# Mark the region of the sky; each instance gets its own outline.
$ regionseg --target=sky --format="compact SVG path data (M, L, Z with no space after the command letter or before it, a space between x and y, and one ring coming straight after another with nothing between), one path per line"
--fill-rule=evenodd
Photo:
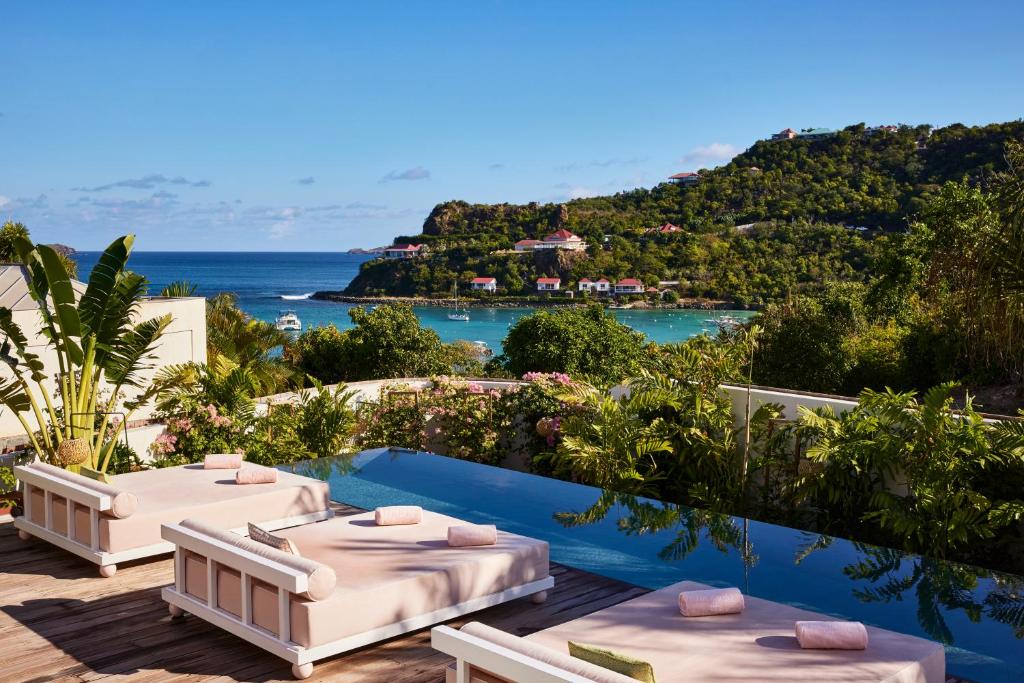
M4 0L0 5L0 220L24 221L37 241L60 242L82 250L100 249L119 234L135 233L139 250L324 251L389 244L395 236L417 234L434 204L454 198L475 202L555 202L655 185L673 173L719 165L757 140L784 128L841 127L852 124L986 124L1024 117L1024 1L841 2L644 2L494 0L411 2L47 2Z

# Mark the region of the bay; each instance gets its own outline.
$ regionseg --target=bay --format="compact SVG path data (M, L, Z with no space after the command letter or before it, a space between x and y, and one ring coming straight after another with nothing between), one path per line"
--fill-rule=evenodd
M342 330L352 326L347 312L352 304L317 301L308 298L314 291L340 291L358 274L360 265L372 256L325 252L133 252L130 269L147 276L152 295L173 281L186 280L197 286L199 296L210 296L222 292L235 292L240 308L255 317L272 323L283 309L295 310L305 328L333 323ZM536 310L529 308L470 308L470 321L448 321L448 309L423 306L414 309L422 324L436 331L445 342L464 340L483 342L496 353L500 353L502 341L515 320ZM613 310L618 319L657 343L678 342L703 332L716 332L715 327L707 319L722 312L675 309ZM85 279L100 256L100 252L78 252L73 256L79 265L80 278ZM731 315L745 320L752 313L732 310Z

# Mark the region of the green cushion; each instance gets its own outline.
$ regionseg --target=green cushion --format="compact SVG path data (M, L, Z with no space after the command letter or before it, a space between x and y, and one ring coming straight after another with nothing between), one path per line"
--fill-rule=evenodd
M628 656L591 645L569 641L568 645L570 656L577 658L646 683L655 683L653 668L649 663Z

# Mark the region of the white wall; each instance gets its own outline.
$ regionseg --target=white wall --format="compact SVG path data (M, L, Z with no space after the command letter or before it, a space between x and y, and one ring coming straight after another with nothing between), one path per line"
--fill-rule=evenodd
M154 350L153 368L142 373L144 385L162 366L191 361L206 362L206 310L205 299L198 297L185 298L157 298L147 299L142 302L137 318L143 320L170 313L173 319ZM38 310L13 312L14 321L19 325L29 341L29 350L39 356L46 367L46 373L54 377L58 370L57 355L38 331L42 324ZM0 438L24 435L23 427L15 415L3 407L0 411ZM144 419L152 416L152 405L140 409L133 414L132 419ZM12 377L11 370L4 364L0 362L0 380ZM53 381L47 383L53 397ZM35 426L34 420L29 414L31 426ZM138 392L130 389L130 396ZM42 404L42 396L36 396Z

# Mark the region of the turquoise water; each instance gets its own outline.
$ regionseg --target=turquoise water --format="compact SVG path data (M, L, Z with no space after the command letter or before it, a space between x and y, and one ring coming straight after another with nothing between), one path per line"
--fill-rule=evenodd
M948 672L977 681L1024 681L1024 577L1001 574L840 539L634 497L610 494L595 488L430 454L376 449L351 458L324 459L284 467L329 481L332 499L367 509L383 505L408 504L548 541L553 561L655 590L687 578L718 586L736 586L751 595L946 643ZM574 524L571 515L592 509L599 500L607 503L607 511L586 524Z
M338 253L200 252L136 252L131 256L130 268L148 277L153 294L170 282L183 279L199 286L198 294L207 296L221 292L237 293L241 308L255 317L273 322L282 309L294 309L306 327L333 323L342 329L351 325L347 312L352 305L311 300L304 298L316 291L341 291L356 275L367 256ZM496 353L500 352L502 340L516 320L535 309L472 308L469 322L447 320L448 309L418 306L415 310L423 325L434 329L446 343L458 340L483 341ZM706 322L708 311L674 310L615 310L615 316L657 343L680 341L705 331L716 332L714 326ZM80 275L84 280L98 258L99 252L80 252L74 256L79 263ZM752 314L746 312L732 312L736 317L745 318Z

